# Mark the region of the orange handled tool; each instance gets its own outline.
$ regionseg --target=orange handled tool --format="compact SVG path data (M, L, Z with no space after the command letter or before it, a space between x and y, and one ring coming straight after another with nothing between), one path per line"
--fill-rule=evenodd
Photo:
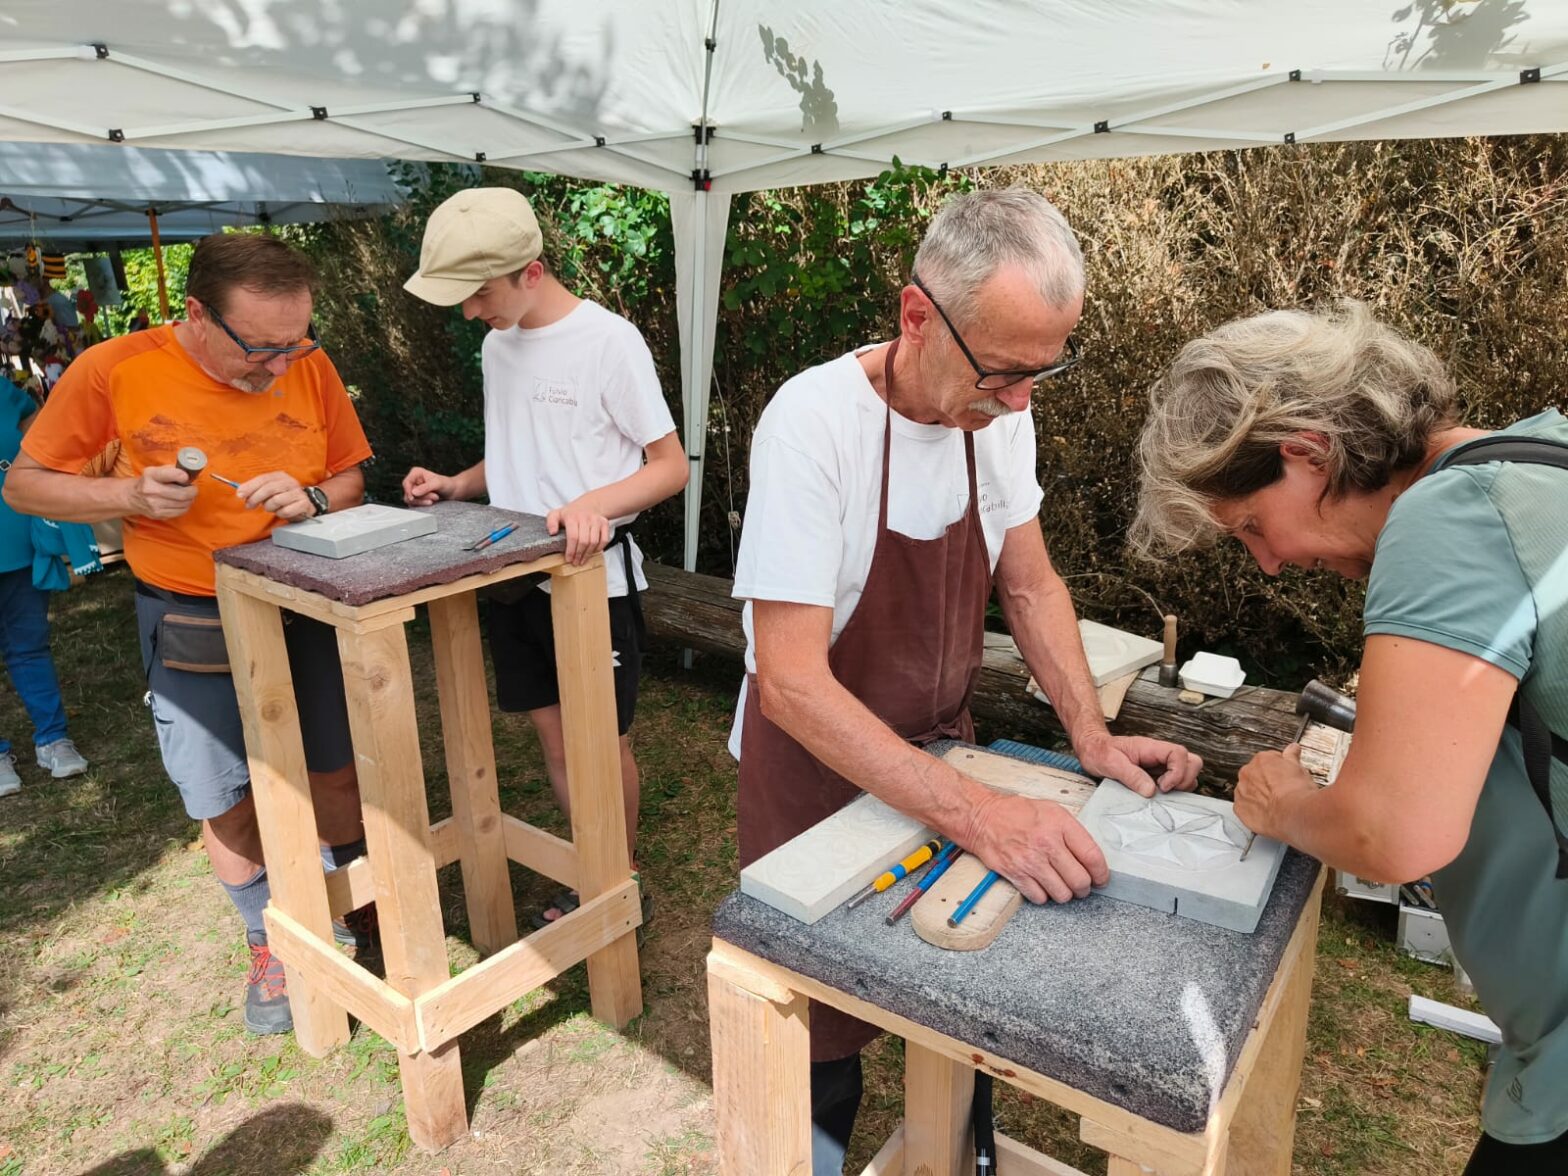
M848 902L848 908L853 909L874 895L884 891L932 858L941 849L941 839L932 839L880 875L863 890Z

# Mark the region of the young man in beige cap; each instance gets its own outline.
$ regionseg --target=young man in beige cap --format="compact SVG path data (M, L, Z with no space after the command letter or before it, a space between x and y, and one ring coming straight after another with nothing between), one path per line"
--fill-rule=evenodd
M678 493L687 484L688 464L660 387L651 354L636 327L622 317L567 290L541 261L542 236L532 208L521 193L507 188L477 188L455 194L436 209L425 226L419 270L404 288L436 306L460 305L466 319L481 318L490 326L482 351L485 406L485 460L453 476L414 466L402 482L410 506L487 495L495 506L545 516L551 533L565 531L567 560L580 563L612 543L623 550L606 558L627 834L634 858L640 782L628 734L634 715L644 633L637 592L646 588L641 554L627 528L638 513ZM569 805L547 583L512 601L489 600L486 619L500 710L527 712L539 736L554 793L564 812ZM551 921L577 906L569 891L556 897L535 924Z

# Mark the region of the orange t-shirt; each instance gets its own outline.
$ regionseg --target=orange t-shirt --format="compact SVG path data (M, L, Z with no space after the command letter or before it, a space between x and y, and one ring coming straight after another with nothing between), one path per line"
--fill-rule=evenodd
M208 470L242 483L257 475L282 470L308 487L371 457L371 449L341 379L325 353L318 351L294 363L267 393L247 393L218 382L204 372L178 342L170 325L111 339L88 349L66 370L23 440L22 451L48 468L75 474L118 439L121 450L113 474L136 478L147 466L173 465L177 449L191 444L208 456ZM264 538L280 521L262 508L248 509L232 488L203 474L191 510L170 520L127 517L124 528L125 556L137 578L167 590L196 595L215 593L214 550Z

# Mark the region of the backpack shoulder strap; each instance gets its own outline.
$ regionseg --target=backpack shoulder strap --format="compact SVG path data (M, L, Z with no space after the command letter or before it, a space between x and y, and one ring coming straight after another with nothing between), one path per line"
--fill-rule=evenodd
M1568 444L1553 439L1495 434L1467 442L1443 454L1428 473L1434 473L1454 466L1483 464L1493 462L1514 462L1552 466L1568 471Z
M1568 879L1568 838L1556 824L1550 785L1551 759L1556 758L1568 764L1568 742L1551 731L1537 710L1520 693L1516 693L1506 721L1520 731L1522 753L1528 778L1552 825L1558 851L1556 875L1557 879Z
M1519 730L1526 773L1532 788L1551 822L1558 850L1556 875L1557 879L1568 879L1568 838L1557 825L1550 787L1551 762L1554 758L1568 765L1568 739L1552 731L1520 689L1516 694L1507 716L1507 724ZM1568 471L1568 444L1551 439L1494 434L1462 444L1442 456L1429 471L1428 475L1454 466L1483 464L1496 461L1548 465Z

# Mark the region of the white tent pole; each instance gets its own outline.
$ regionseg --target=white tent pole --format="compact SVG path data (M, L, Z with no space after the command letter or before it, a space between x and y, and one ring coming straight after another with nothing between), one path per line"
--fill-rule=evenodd
M713 370L719 282L731 200L729 194L705 191L671 194L671 210L676 249L678 320L680 331L682 394L684 410L684 435L691 476L686 490L684 564L688 571L695 570L705 458L706 431Z
M91 139L108 140L108 131L106 127L89 125L45 115L35 111L7 105L0 105L0 117L66 132Z
M671 196L672 226L676 248L678 319L680 326L682 389L689 474L685 498L684 568L695 571L704 467L706 428L717 309L717 279L720 270L730 201L728 194L714 198L708 169L709 103L718 28L719 0L712 0L705 40L705 59L701 114L694 132L693 194ZM713 243L717 224L717 246Z
M1371 112L1302 130L1296 136L1297 141L1305 141L1319 136L1373 123L1389 118L1456 102L1523 84L1518 74L1491 81L1461 90ZM1537 80L1555 76L1568 70L1568 65L1545 67L1535 71Z
M82 50L75 47L60 47L20 50L0 51L0 64L4 64L51 60L82 59Z

